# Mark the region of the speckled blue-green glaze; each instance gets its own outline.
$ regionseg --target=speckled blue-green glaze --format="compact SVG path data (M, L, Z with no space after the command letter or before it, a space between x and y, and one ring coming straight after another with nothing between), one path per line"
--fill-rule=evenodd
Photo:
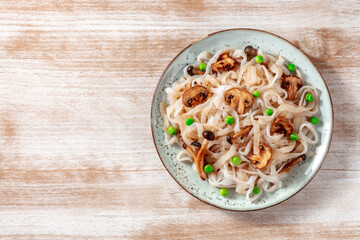
M161 159L169 172L179 184L194 196L204 201L221 208L240 211L255 210L265 208L274 205L287 199L303 188L313 177L321 166L328 149L332 135L333 115L330 96L325 83L318 71L305 55L295 47L286 41L274 35L262 31L238 29L220 32L209 36L188 47L174 59L165 72L161 79L154 96L151 115L154 140ZM164 140L164 134L160 112L159 103L166 100L165 88L171 85L181 77L185 66L196 62L196 58L200 52L206 50L214 53L221 49L229 47L243 49L247 44L261 49L268 53L275 55L279 53L292 63L294 63L301 72L304 85L308 84L313 86L319 90L320 96L319 111L316 116L320 119L319 123L316 127L319 134L319 143L311 148L315 155L307 158L305 162L294 167L289 175L283 183L283 188L271 193L263 194L260 199L252 203L247 201L244 196L237 194L234 190L230 190L229 194L226 198L219 196L219 190L210 186L207 181L202 181L197 174L188 163L181 163L176 160L176 156L180 149L180 146L172 147L167 146ZM310 165L311 171L306 175L303 174Z

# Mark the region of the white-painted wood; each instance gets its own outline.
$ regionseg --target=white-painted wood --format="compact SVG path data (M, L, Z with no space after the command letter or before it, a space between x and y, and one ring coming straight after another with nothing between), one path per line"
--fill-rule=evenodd
M360 46L360 2L348 0L340 1L228 1L123 1L69 0L55 1L16 0L0 2L0 221L0 239L217 239L360 239L360 135L359 131L360 115ZM239 213L220 210L196 200L179 187L166 171L157 155L152 141L150 127L150 105L157 82L169 61L186 46L211 32L236 27L258 28L275 33L293 42L308 54L322 73L330 89L334 104L335 126L332 145L322 168L312 182L296 196L277 206L259 212Z

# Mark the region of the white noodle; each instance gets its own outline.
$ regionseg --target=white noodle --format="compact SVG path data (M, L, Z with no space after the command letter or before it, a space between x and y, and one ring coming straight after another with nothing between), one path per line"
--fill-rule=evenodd
M163 120L164 132L171 125L179 130L180 134L173 136L166 134L166 143L170 145L176 143L180 144L180 138L187 145L198 151L190 145L193 141L204 142L202 134L204 130L212 130L215 135L215 141L209 141L205 157L206 162L212 164L214 171L208 175L208 181L211 186L233 188L240 194L244 195L250 202L259 198L262 192L272 192L282 187L282 180L288 173L280 173L288 161L307 153L309 145L317 143L319 139L315 127L307 120L318 111L318 91L313 87L305 85L298 90L298 100L287 100L287 91L281 87L281 78L283 74L291 75L286 67L287 61L280 55L274 56L264 53L260 48L256 54L262 55L264 59L264 65L256 63L254 58L248 60L243 50L229 48L219 51L213 55L207 51L201 52L197 58L198 63L207 62L207 67L204 75L189 76L186 65L184 72L184 76L170 87L165 89L168 104L160 103L160 109ZM240 115L224 101L224 93L231 88L240 88L245 89L251 93L256 90L260 92L261 96L255 99L251 107L246 110L244 114ZM182 96L186 90L197 85L201 85L207 88L209 95L205 102L192 108L185 107L182 101ZM272 134L270 130L274 119L279 116L288 118L292 123L294 132L298 132L299 140L295 142L282 134ZM260 143L267 143L272 149L272 156L269 164L264 169L257 169L253 167L248 157L249 153L258 154ZM211 66L225 52L241 65L233 70L213 73ZM247 136L237 139L231 144L226 141L227 136L238 132L248 125L253 126ZM191 154L182 149L177 156L178 161L193 161ZM242 164L235 166L231 161L232 156L241 156ZM229 115L233 116L235 121L230 125L225 123L224 118ZM314 95L314 101L310 103L304 100L307 93ZM196 121L190 126L185 125L185 120L189 116ZM269 116L263 114L267 108L273 109L273 114ZM253 194L254 185L261 189L259 194ZM299 69L295 74L301 78ZM196 172L195 162L192 166ZM193 66L198 68L198 64ZM310 166L307 172L311 170Z

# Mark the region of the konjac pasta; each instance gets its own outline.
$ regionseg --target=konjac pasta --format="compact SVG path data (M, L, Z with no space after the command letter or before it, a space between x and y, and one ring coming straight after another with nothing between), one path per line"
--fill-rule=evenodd
M183 148L176 157L180 161L190 161L201 179L208 182L213 187L221 188L220 195L225 197L228 193L228 188L234 188L237 193L245 195L248 200L253 201L259 197L262 192L272 192L282 187L282 179L287 176L292 167L305 159L309 145L317 143L318 135L314 127L318 120L314 115L318 112L318 91L311 86L305 85L300 72L294 64L288 63L281 55L273 56L248 45L244 50L230 48L219 51L213 55L206 50L198 55L196 64L185 67L183 77L165 90L167 95L167 102L161 102L160 107L166 133L166 141L169 145L180 144Z

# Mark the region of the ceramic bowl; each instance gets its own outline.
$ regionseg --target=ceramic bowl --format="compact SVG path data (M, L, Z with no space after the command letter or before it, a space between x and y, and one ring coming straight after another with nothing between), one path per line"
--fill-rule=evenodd
M329 149L333 127L333 112L331 98L327 85L318 70L304 53L288 41L283 38L268 32L252 29L232 29L213 33L203 38L190 45L180 52L170 63L165 70L158 84L153 98L151 112L151 122L153 138L159 157L170 174L181 187L193 196L205 202L214 206L229 210L242 211L246 211L263 209L278 204L294 195L306 186L315 175L320 168ZM164 89L170 86L183 75L183 68L188 65L196 63L196 58L200 52L206 50L212 53L224 48L231 47L237 49L244 49L246 45L251 45L273 55L280 54L288 60L296 65L301 72L304 85L311 85L319 90L320 95L319 100L319 111L316 116L320 119L319 124L315 126L319 135L319 140L318 144L310 148L315 154L293 168L288 176L283 180L283 188L279 189L272 193L263 193L259 199L253 202L249 202L243 195L237 194L232 188L229 192L229 195L225 198L219 195L219 189L210 186L207 181L202 181L197 174L192 168L191 164L183 163L177 161L176 156L180 150L180 146L167 146L164 139L165 137L159 105L161 101L166 101L166 94ZM304 174L307 169L309 171L307 175Z

